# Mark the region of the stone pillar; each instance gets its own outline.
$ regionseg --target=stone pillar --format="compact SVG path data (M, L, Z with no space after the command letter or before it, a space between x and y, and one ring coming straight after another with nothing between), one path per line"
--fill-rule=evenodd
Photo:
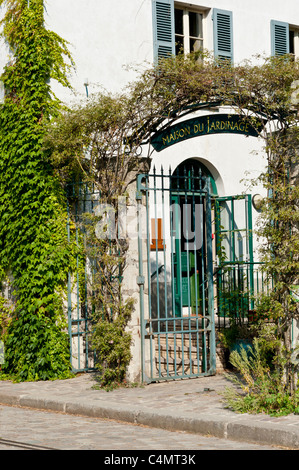
M127 221L126 219L128 234L128 249L126 253L126 266L123 273L122 292L124 300L129 297L134 299L135 303L131 319L127 327L127 331L131 334L132 338L131 350L132 358L127 371L127 379L131 382L141 382L141 336L140 313L140 295L138 282L139 270L139 256L138 243L137 220L136 182L129 187L129 195L127 209Z
M131 318L126 329L132 336L131 351L132 358L127 370L127 380L131 382L142 382L142 340L141 321L142 307L144 319L148 318L148 298L147 265L146 235L145 231L146 223L144 213L141 219L142 236L140 240L142 248L142 260L141 258L143 277L143 282L140 278L140 269L139 265L140 259L139 248L137 206L138 204L136 197L137 187L136 178L130 178L134 180L128 187L127 191L128 193L126 217L126 225L128 249L126 253L126 266L123 273L122 290L123 298L133 298L135 303ZM140 291L143 287L143 298L141 300ZM143 210L145 210L142 199L140 203Z

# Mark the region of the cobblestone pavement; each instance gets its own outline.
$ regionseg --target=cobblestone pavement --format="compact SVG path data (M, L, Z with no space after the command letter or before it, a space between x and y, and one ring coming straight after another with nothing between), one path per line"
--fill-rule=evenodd
M239 442L181 432L174 432L137 425L121 423L116 421L82 417L83 416L72 416L55 412L49 412L13 407L0 406L0 450L15 450L23 448L12 444L15 440L21 447L22 444L65 450L168 450L179 451L192 450L196 451L203 450L273 450L278 448ZM9 446L1 443L1 439L11 442Z
M48 411L52 411L65 413L60 416L62 429L67 420L73 420L75 415L80 415L86 418L104 418L116 421L148 426L156 429L146 431L144 427L132 428L141 439L141 432L152 433L153 438L161 433L173 431L183 431L195 436L194 441L186 433L188 445L198 445L200 436L210 436L221 439L225 448L230 445L230 441L238 441L252 444L283 447L290 449L299 449L299 415L276 417L265 415L239 415L225 408L222 393L225 387L232 384L222 375L177 381L157 383L134 388L124 388L109 392L93 388L96 383L93 374L84 374L68 380L43 382L14 383L0 380L0 405L9 405ZM142 448L147 441L131 441L130 437L131 431L126 430L127 442ZM88 444L90 435L87 429L87 437L77 442ZM166 439L161 444L167 443L172 446L172 439ZM160 436L156 440L153 445L160 445ZM67 444L73 441L70 434ZM74 423L74 430L81 426ZM115 445L119 444L119 439L115 439ZM101 428L96 420L97 430ZM0 424L1 435L3 420ZM178 440L173 447L177 447Z

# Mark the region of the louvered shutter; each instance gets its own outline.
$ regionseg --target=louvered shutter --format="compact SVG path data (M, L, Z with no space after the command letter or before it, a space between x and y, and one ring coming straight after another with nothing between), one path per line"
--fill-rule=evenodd
M289 27L288 23L281 22L273 20L271 20L271 54L276 56L288 54L290 52L289 33Z
M156 63L160 58L165 58L175 54L175 44L174 21L174 0L153 0L153 16L154 38L154 58Z
M214 51L215 57L221 60L228 60L233 64L233 25L232 12L218 9L213 9L213 15L214 45Z

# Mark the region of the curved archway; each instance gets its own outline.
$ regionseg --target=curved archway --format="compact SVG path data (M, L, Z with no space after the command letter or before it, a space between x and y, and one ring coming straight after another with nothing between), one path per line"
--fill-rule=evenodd
M218 192L216 182L214 176L208 168L199 159L195 158L190 158L180 163L172 173L172 183L173 189L182 185L182 180L186 181L185 180L187 176L187 185L188 183L188 177L190 181L193 177L193 183L188 184L193 184L194 188L192 189L200 189L199 187L201 183L201 177L208 177L210 181L210 191L213 196L218 196Z

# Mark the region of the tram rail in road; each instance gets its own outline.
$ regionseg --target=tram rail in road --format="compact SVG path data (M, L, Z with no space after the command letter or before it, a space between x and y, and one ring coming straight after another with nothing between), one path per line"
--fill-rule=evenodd
M28 443L25 443L17 441L5 439L0 438L0 449L1 447L1 446L16 447L25 450L59 450L57 449Z

